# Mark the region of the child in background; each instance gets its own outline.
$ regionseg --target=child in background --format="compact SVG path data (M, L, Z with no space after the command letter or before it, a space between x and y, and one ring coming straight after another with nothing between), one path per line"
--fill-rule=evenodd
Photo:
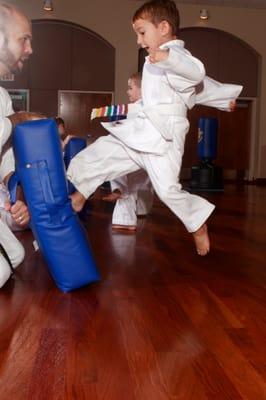
M65 147L71 138L75 136L74 135L70 135L66 134L65 126L65 122L64 121L61 117L57 116L59 117L55 117L54 119L57 125L59 134L61 139L62 147L63 152L65 148Z
M121 177L111 181L111 187L112 193L104 197L103 200L108 201L117 201L113 211L112 224L113 229L124 229L130 231L135 231L137 224L137 216L145 216L151 209L153 201L153 191L151 183L147 174L143 169ZM127 92L130 103L141 103L141 73L135 73L128 79L128 88ZM130 118L130 114L128 114L126 118Z
M193 107L196 102L196 88L201 82L203 89L213 86L211 81L205 85L205 70L203 64L189 53L184 47L184 42L177 39L179 23L179 15L175 2L171 0L152 0L142 5L133 16L133 28L137 36L137 44L148 51L148 55L143 68L142 85L142 95L143 109L137 112L135 117L121 121L115 126L110 123L102 124L112 134L100 138L91 146L77 155L72 161L67 172L69 178L78 190L72 197L72 206L77 211L82 208L86 200L104 180L110 180L142 168L146 171L158 196L184 224L188 232L192 234L196 247L197 253L202 256L206 255L210 249L210 244L206 222L215 207L206 200L198 196L185 192L178 181L184 149L185 138L189 128L189 123L187 119L187 110ZM237 86L236 97L238 96L242 88Z

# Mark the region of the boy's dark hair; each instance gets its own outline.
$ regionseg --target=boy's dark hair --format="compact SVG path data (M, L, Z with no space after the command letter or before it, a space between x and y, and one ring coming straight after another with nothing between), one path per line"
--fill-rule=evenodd
M65 125L64 120L60 117L55 117L54 119L58 127L60 125Z
M143 4L135 13L132 20L134 24L134 22L139 19L149 19L154 25L158 25L161 21L167 21L172 29L172 34L177 36L178 35L180 19L178 10L174 1L172 0L152 0Z
M143 72L138 72L134 73L128 78L134 81L137 87L138 85L139 89L141 87L142 73Z

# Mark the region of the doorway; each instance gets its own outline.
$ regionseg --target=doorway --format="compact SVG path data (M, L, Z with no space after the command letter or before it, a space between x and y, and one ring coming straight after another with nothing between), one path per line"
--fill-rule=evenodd
M98 137L107 134L97 118L91 121L90 118L92 108L104 106L112 104L114 92L100 92L78 91L70 91L58 90L58 115L64 120L67 133L76 135L82 137L86 137L90 143L94 142ZM105 120L103 117L101 121Z

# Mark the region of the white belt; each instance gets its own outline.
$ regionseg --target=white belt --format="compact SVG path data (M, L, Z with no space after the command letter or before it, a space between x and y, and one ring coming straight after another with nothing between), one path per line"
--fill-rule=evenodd
M142 106L141 104L137 103L131 103L128 105L129 109L129 114L133 115L137 115L136 114L140 117L145 117L145 115L153 114L155 113L160 115L171 116L171 115L175 116L186 117L187 112L187 108L184 104L180 103L159 104L151 106Z
M172 103L168 104L160 104L152 106L147 106L149 107L144 106L141 111L147 115L150 113L154 113L155 112L159 114L160 115L171 116L175 116L186 117L187 112L187 108L183 104L179 103Z

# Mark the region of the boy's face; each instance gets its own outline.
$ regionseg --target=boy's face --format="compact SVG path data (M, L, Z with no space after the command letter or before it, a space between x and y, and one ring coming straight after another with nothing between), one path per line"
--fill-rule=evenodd
M58 131L61 137L62 136L65 134L65 126L63 124L59 124L58 127Z
M160 22L157 26L147 19L140 18L136 20L133 24L133 28L137 36L137 44L141 47L145 49L149 53L152 51L158 50L159 46L168 41L172 39L171 32L169 24L165 21Z
M128 87L127 94L129 98L129 101L133 103L140 99L141 97L141 89L136 83L134 79L129 79L128 82Z

